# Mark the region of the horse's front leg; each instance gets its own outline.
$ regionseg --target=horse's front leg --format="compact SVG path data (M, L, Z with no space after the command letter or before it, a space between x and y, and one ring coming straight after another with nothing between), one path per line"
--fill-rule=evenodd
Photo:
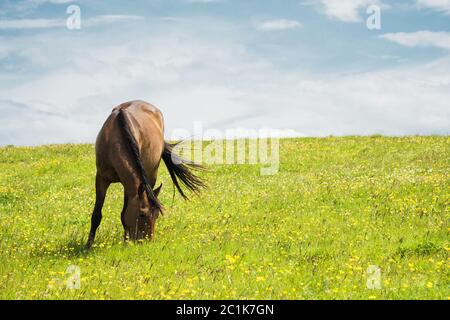
M124 193L124 199L123 208L121 214L121 218L122 224L124 228L124 239L126 242L127 238L127 229L125 223L125 217L126 211L128 204L128 198L125 192Z
M102 209L106 195L107 190L110 184L111 183L97 174L96 179L96 197L95 206L92 214L91 221L91 227L88 240L86 247L89 249L92 245L94 241L97 229L100 224L102 217Z

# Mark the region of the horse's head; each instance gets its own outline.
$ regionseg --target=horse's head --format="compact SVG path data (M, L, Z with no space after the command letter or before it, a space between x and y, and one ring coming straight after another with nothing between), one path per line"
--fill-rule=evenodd
M151 239L154 233L156 221L162 209L157 204L152 202L146 193L145 187L142 184L139 188L138 195L128 201L127 207L123 219L125 230L125 238L131 240ZM162 187L162 183L159 187L152 191L156 200Z

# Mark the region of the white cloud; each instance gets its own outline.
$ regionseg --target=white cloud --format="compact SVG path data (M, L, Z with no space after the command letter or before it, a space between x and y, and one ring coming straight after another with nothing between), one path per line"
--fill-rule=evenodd
M403 32L393 33L389 33L381 35L380 37L405 46L410 47L435 47L450 50L450 32L443 32L421 31L416 32L408 33Z
M47 3L58 5L73 3L76 1L70 0L16 0L14 1L2 1L2 7L0 13L5 14L9 14L13 13L15 14L19 14L19 16L23 16L29 14L33 12L40 6Z
M373 5L379 5L383 7L383 8L387 8L389 6L380 3L380 1L376 0L318 0L320 1L304 2L304 4L311 5L317 5L318 2L321 6L321 10L330 18L331 18L346 22L358 22L362 20L360 13L361 10L365 10L368 6Z
M206 21L196 24L179 21L182 25L162 22L147 29L131 24L124 28L120 26L103 31L94 30L86 34L61 32L50 30L34 35L19 35L13 38L2 38L1 44L6 55L13 56L18 55L33 67L39 69L39 73L22 74L13 69L0 73L0 96L7 100L0 100L0 144L29 144L79 142L93 142L97 133L113 106L128 100L143 99L154 103L161 108L165 116L167 138L177 127L192 130L194 121L201 120L205 128L241 128L256 129L267 127L312 136L383 133L395 135L414 134L449 133L450 123L450 57L421 65L353 74L310 74L298 69L280 70L264 57L249 51L238 32L217 22ZM226 30L219 38L218 31ZM206 31L204 25L211 25Z
M83 24L83 19L82 22L82 27L85 26L91 27L106 24L114 23L118 22L131 21L143 20L144 18L143 16L129 15L100 15L87 19Z
M91 123L84 121L80 121L76 117L72 117L63 113L62 114L42 111L38 109L34 109L26 105L7 100L0 100L0 104L2 112L2 116L0 119L0 145L16 144L27 145L34 145L59 142L72 143L83 141L90 141L96 132ZM64 137L57 138L62 132Z
M18 19L16 20L0 20L0 29L30 29L45 28L49 28L60 27L65 26L65 19Z
M266 21L260 24L257 28L260 30L272 31L283 30L294 29L298 28L302 26L301 23L295 20L281 19L277 19L279 20L272 20Z
M426 7L440 11L444 12L445 14L450 15L450 0L417 0L417 5L420 7Z
M0 29L41 29L61 27L66 27L66 19L12 19L10 20L0 20ZM86 19L81 19L81 27L90 27L118 22L130 21L135 20L140 20L144 18L140 16L126 15L101 15Z

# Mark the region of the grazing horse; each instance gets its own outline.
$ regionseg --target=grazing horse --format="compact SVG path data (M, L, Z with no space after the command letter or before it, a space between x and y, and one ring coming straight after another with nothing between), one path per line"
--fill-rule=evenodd
M192 169L201 169L201 166L181 158L174 153L173 148L177 145L164 142L164 120L161 111L153 105L143 101L130 101L115 107L98 134L96 142L96 164L97 170L95 183L96 189L96 199L91 221L91 227L86 247L90 248L93 244L96 232L102 218L102 210L107 190L111 183L121 182L124 188L124 202L121 216L121 220L125 231L124 238L132 240L151 239L154 233L156 220L164 208L158 198L162 185L153 190L156 183L158 170L161 158L163 160L169 172L172 181L183 198L188 199L180 186L179 180L188 189L196 193L205 185L201 179L192 173Z

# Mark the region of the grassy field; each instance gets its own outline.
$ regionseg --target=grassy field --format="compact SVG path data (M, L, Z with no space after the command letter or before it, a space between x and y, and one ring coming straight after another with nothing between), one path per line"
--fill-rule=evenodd
M116 184L109 189L95 246L89 253L82 250L88 233L94 198L94 180L95 170L94 149L93 145L64 145L27 148L8 147L0 148L0 299L215 299L449 299L449 267L450 137L420 137L390 138L374 136L314 139L283 139L280 146L280 172L272 176L261 176L259 165L232 165L210 166L211 172L202 174L210 188L191 202L185 202L178 196L172 201L172 187L165 166L161 166L160 179L164 184L161 198L167 209L165 215L157 221L156 240L142 244L124 244L120 215L122 200L122 187ZM381 268L381 285L379 289L367 288L368 268L371 264ZM79 267L81 280L79 289L67 289L66 280L74 275L71 265Z

